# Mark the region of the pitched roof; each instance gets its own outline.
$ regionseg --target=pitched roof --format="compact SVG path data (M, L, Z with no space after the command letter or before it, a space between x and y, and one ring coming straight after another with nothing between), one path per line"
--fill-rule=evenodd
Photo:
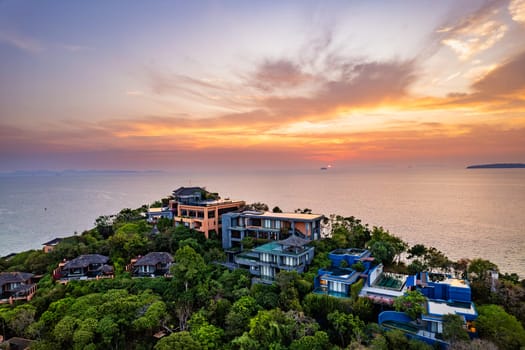
M0 274L0 286L6 284L6 283L23 282L28 280L34 276L35 275L31 273L19 272L3 272L1 273Z
M288 238L284 240L278 241L279 244L284 246L297 247L301 247L309 243L310 243L310 241L306 239L304 239L294 235L293 235Z
M51 240L42 244L43 245L55 245L59 243L64 239L62 238L55 238Z
M105 256L97 254L88 254L86 255L82 255L68 262L64 265L64 268L68 269L75 268L81 268L89 266L91 264L105 264L110 259L106 256Z
M172 255L166 252L151 252L136 261L135 266L148 266L155 265L158 263L164 263L164 264L173 262L173 258Z
M194 195L196 191L197 192L205 192L207 191L203 188L199 187L180 187L172 192L176 196L185 196Z

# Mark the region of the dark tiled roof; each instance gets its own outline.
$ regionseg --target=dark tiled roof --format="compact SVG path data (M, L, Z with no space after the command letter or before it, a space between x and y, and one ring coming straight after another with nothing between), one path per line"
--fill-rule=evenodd
M64 266L65 269L77 268L81 268L89 266L91 264L105 264L110 259L106 256L105 256L97 254L90 254L86 255L82 255L66 263Z
M55 245L59 243L64 239L62 238L55 238L51 240L42 244L43 245Z
M200 187L181 187L173 191L173 194L176 196L186 196L195 194L195 192L206 192L206 190Z
M17 350L22 350L29 349L31 344L33 343L33 340L17 337L13 337L9 339L5 341L5 342L9 344L8 348L10 349Z
M135 266L148 266L155 265L158 263L164 263L164 264L173 262L173 258L172 255L166 252L151 252L136 261Z
M5 284L8 283L20 282L24 282L32 278L34 275L30 273L20 272L3 272L1 273L0 274L0 286Z
M111 274L115 271L114 270L113 266L108 265L104 265L101 267L101 271L106 274Z
M304 239L294 235L293 235L288 238L277 242L281 245L292 247L301 247L309 243L310 241L306 239Z

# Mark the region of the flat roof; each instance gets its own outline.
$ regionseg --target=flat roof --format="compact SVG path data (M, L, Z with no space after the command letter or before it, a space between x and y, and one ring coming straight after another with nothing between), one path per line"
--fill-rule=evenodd
M305 246L300 248L298 252L297 251L296 253L294 249L287 250L289 249L283 249L283 246L277 242L273 241L254 248L253 247L252 251L259 252L270 252L274 254L283 255L300 255L310 250L315 249L312 247Z
M285 219L308 220L313 220L318 218L322 218L324 216L321 214L317 214L295 213L274 213L269 211L261 212L255 212L252 211L242 214L255 217L278 218L281 219Z
M217 205L234 204L244 203L244 201L240 200L234 200L218 199L220 200L199 201L195 203L191 204L178 203L178 206L182 208L187 208L191 207L200 208Z
M466 281L462 279L452 278L446 278L444 281L436 282L433 283L438 283L449 284L450 286L462 288L470 288L470 287Z
M478 314L477 313L472 303L461 303L463 304L455 303L450 303L438 301L430 300L427 302L428 314L433 315L438 315L440 316L448 314L455 314L470 315L474 316ZM468 305L470 307L464 307L464 305Z

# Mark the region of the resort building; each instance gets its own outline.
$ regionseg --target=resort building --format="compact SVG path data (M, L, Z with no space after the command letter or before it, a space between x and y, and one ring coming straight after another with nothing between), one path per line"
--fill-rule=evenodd
M237 267L246 268L255 277L254 282L259 282L272 283L276 275L281 271L296 271L300 273L304 272L307 266L312 262L314 255L314 248L306 245L311 241L295 236L291 236L284 240L271 242L262 245L250 250L245 251L235 255L234 260Z
M424 341L432 345L437 344L443 348L447 348L448 344L442 340L443 326L443 317L448 314L454 314L460 316L464 321L465 330L472 336L476 333L473 321L477 318L477 312L474 304L471 300L471 291L468 282L464 280L453 278L448 275L423 272L418 274L416 282L416 288L424 295L428 298L425 304L425 312L421 316L421 320L417 322L413 320L404 313L391 311L380 313L378 323L386 329L399 329L404 332L407 336Z
M314 214L292 213L280 213L253 211L238 212L229 213L222 216L222 244L224 249L230 249L236 247L241 250L243 249L242 240L246 237L251 237L257 240L279 241L293 235L309 240L319 240L324 232L323 220L325 216Z
M131 272L133 277L152 277L165 276L169 275L170 269L173 262L173 256L166 252L150 252L144 256L136 259L132 259L131 263L126 268L127 271Z
M36 291L36 285L33 281L34 274L22 272L2 272L0 275L0 303L12 303L17 300L30 300Z
M181 187L173 192L173 199L169 202L175 225L183 225L187 227L203 233L207 239L212 231L217 234L221 234L221 222L223 214L238 210L245 205L245 201L235 201L227 199L223 200L215 193L211 193L200 187Z
M44 246L43 249L44 253L48 253L54 250L57 245L64 239L62 238L55 238L51 240L42 244Z
M173 214L172 210L168 207L158 207L156 208L148 208L147 215L147 221L150 223L155 223L161 218L165 218L171 220L173 219Z
M360 292L359 296L368 298L373 302L379 304L392 305L395 298L402 296L406 293L408 289L415 286L416 279L415 275L408 275L384 272L382 263L369 270L363 287Z
M66 283L70 280L76 279L79 280L85 280L103 278L113 278L113 267L107 264L109 257L97 254L88 254L86 255L82 255L72 260L63 262L53 271L53 278L59 282Z
M367 249L351 248L347 249L337 249L329 253L328 256L332 263L330 267L319 269L316 277L314 283L315 288L313 293L320 294L325 294L336 297L350 297L351 287L359 278L367 278L366 272L370 269L371 263L374 259L371 257L371 253ZM359 271L353 269L359 267Z

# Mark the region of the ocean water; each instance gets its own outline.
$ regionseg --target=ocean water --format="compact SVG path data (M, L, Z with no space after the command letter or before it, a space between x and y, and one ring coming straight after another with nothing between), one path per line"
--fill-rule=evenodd
M332 168L326 171L315 169L301 171L206 173L73 174L55 176L0 176L0 256L29 249L39 249L44 242L55 237L68 236L93 227L95 219L101 215L113 214L126 207L135 208L164 197L180 186L205 186L208 190L220 193L223 198L242 199L249 203L258 201L290 211L300 208L311 208L314 213L352 215L371 225L382 226L412 245L418 243L436 247L452 259L481 257L494 261L503 272L515 272L525 279L525 169L421 169L417 168L395 169L353 169L345 170Z

